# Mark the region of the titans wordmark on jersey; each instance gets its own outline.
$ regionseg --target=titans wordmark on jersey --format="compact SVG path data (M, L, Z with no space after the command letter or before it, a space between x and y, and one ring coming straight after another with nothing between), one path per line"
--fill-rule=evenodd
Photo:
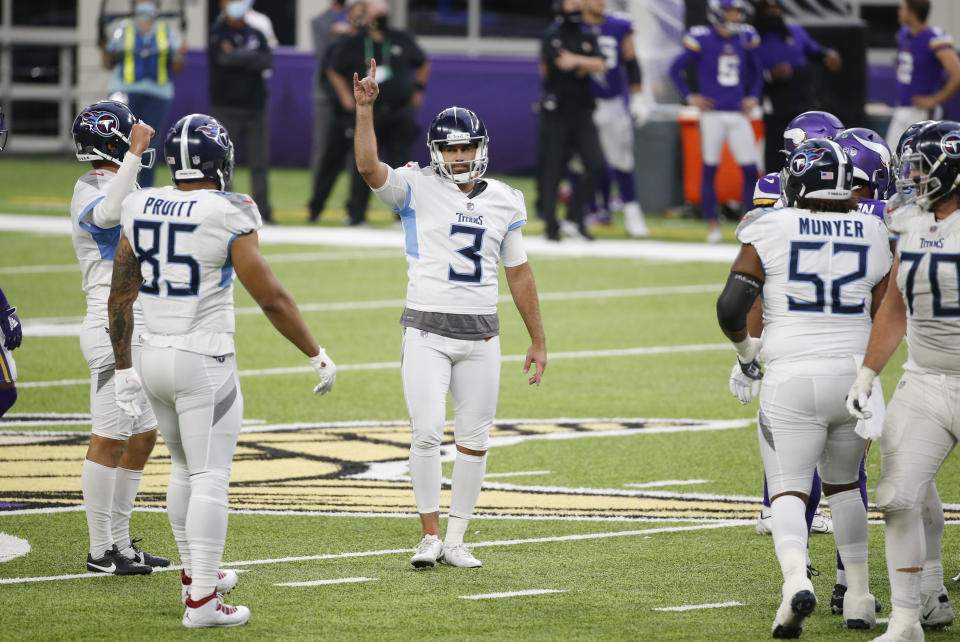
M960 215L955 213L938 222L931 213L918 214L903 220L897 250L899 261L897 284L907 308L907 331L908 359L905 369L954 375L960 374Z
M842 213L814 213L792 207L775 210L753 210L740 222L736 234L741 243L754 245L759 255L765 272L762 303L764 325L762 359L766 364L781 358L794 358L825 354L835 356L864 354L872 323L870 314L873 288L889 272L892 262L886 227L879 218L855 212Z
M233 270L229 246L237 236L256 231L263 225L258 209L248 195L206 190L181 191L172 187L141 189L127 196L122 205L122 231L136 254L144 281L139 296L144 311L146 331L142 342L155 347L172 347L201 354L222 355L234 353Z

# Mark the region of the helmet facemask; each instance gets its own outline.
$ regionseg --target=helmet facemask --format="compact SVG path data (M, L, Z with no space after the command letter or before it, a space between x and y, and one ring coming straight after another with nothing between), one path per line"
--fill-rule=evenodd
M90 148L89 153L85 153L81 148L77 150L76 157L79 161L92 161L105 160L113 163L119 166L122 164L122 158L119 159L109 155L95 148ZM152 168L155 160L156 150L149 146L141 155L140 168L147 169ZM128 151L131 144L130 138L126 136L115 126L111 126L111 133L126 145Z
M464 133L456 132L448 134L447 140L433 140L428 143L431 159L431 167L443 178L458 184L464 184L479 179L485 173L488 163L487 152L489 137L485 136L470 136ZM456 161L445 161L443 157L442 148L447 145L464 145L471 144L476 146L475 156L472 160ZM454 173L454 166L467 165L469 169L465 172Z
M922 210L931 211L936 202L948 196L960 183L960 174L956 171L938 172L946 158L943 154L932 162L922 153L912 151L908 146L900 160L898 171L897 186L898 192L904 195L908 203L916 203ZM936 174L944 172L947 185Z

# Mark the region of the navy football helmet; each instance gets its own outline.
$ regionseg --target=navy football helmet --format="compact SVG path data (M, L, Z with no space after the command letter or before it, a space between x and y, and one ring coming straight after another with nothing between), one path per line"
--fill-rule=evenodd
M884 139L875 131L865 128L848 128L837 136L835 140L843 148L854 168L854 189L864 185L871 191L871 199L886 199L891 179L892 154Z
M834 141L824 138L814 138L802 143L791 155L781 174L781 186L787 206L796 206L799 199L848 200L851 196L851 189L853 181L853 166L843 149Z
M7 140L8 136L8 132L6 122L2 105L0 105L0 152L2 152L5 147Z
M822 138L833 139L845 129L843 123L835 116L829 112L813 110L801 113L790 122L783 133L783 149L786 154L791 154L800 144L809 139L816 138Z
M709 22L716 27L721 27L729 31L736 31L739 24L744 22L748 11L748 7L744 0L708 0L707 7L707 17ZM728 22L726 14L727 9L735 9L739 11L740 17L739 22Z
M234 164L234 148L226 129L213 117L203 114L192 114L183 117L174 124L167 133L164 144L164 154L174 182L178 184L181 180L210 179L217 183L218 189L224 190L231 180Z
M488 148L489 138L484 124L474 112L468 109L454 106L444 109L434 118L429 127L427 137L427 143L431 159L431 166L442 178L458 183L468 183L481 177L486 172L488 161ZM441 151L444 145L476 144L476 154L473 160L456 163L444 161ZM467 172L453 173L453 166L455 165L466 164L470 167Z
M79 161L98 161L105 160L120 165L130 145L130 136L133 125L139 121L126 104L117 101L105 100L93 104L80 111L73 124L72 131L77 150L76 157ZM153 166L155 151L148 147L141 160L141 166L148 168Z
M926 125L916 132L911 145L906 146L900 161L897 187L899 192L910 196L923 209L929 211L936 202L954 192L960 183L960 121L936 121Z

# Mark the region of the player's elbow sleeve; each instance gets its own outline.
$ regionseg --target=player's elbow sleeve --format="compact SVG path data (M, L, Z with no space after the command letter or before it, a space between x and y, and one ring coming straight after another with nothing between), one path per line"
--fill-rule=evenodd
M762 287L762 281L754 276L738 272L731 272L726 285L717 301L717 311L718 323L723 330L731 333L743 330L746 326L748 314Z

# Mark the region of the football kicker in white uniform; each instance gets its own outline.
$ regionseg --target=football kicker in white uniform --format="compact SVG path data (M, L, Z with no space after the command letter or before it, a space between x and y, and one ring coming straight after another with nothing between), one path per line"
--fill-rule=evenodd
M886 558L890 579L892 609L887 631L879 640L923 640L922 623L931 627L950 623L954 615L945 592L923 585L930 575L935 581L942 570L928 567L921 505L936 474L960 437L960 416L956 401L960 392L960 288L957 257L960 250L960 122L944 121L925 125L916 133L911 149L905 149L900 160L898 190L914 199L920 210L905 211L897 221L899 237L890 290L877 315L862 368L847 397L851 414L867 416L871 383L896 350L906 332L908 355L903 374L888 406L881 443L881 477L876 488L876 505L884 512L886 527Z
M813 139L800 145L788 160L784 193L788 207L774 211L754 210L739 225L736 235L743 245L717 304L719 325L735 345L743 371L759 370L758 356L767 366L759 396L758 438L771 498L771 530L783 577L782 600L771 629L775 638L797 637L816 604L813 586L806 573L807 527L804 514L815 468L819 470L824 494L829 496L837 548L846 568L847 589L843 603L843 619L848 628L872 628L875 624L875 599L869 592L867 565L867 513L859 491L859 468L867 441L855 432L856 422L846 411L843 392L855 378L870 333L872 315L885 289L892 258L883 221L856 212L856 200L850 195L854 171L843 149L828 139ZM764 323L762 342L747 333L746 315L761 291Z
M89 548L86 566L88 571L118 575L147 574L155 567L169 566L169 560L140 551L131 539L129 531L130 519L146 462L156 441L156 419L145 398L140 397L145 411L136 421L124 414L114 401L115 365L108 332L107 301L110 287L114 254L120 235L120 202L136 185L142 155L147 152L153 129L139 121L126 105L112 101L101 101L81 110L72 127L78 161L92 162L93 168L77 180L71 203L72 242L80 265L87 307L80 331L80 346L90 371L90 399L92 433L81 471L81 484L89 536ZM133 341L133 362L139 368L142 315L138 305L135 310L136 326ZM152 164L152 152L146 162Z
M472 111L458 107L445 108L431 123L427 139L432 161L429 169L412 164L396 171L378 160L372 108L379 91L374 60L367 78L353 77L356 108L355 153L358 170L380 199L400 215L405 234L405 248L409 269L406 307L402 315L402 383L412 427L409 467L423 535L410 562L416 567L434 566L437 561L464 568L482 566L462 541L482 487L490 431L496 410L501 364L499 337L497 263L502 260L510 290L532 340L523 370L535 363L537 369L528 382L539 385L546 363L546 347L535 284L522 243L521 227L526 221L526 211L521 193L496 180L480 180L487 166L488 137L484 125ZM445 539L440 539L441 446L449 391L454 403L456 455L452 477L449 516Z
M180 119L166 135L163 152L177 187L151 188L132 192L122 204L122 237L116 251L109 303L110 336L116 360L116 399L121 408L133 417L140 412L138 398L143 388L157 416L160 431L172 459L167 498L167 512L183 565L182 585L188 586L182 625L192 628L243 625L251 615L247 606L225 606L219 593L236 584L236 573L219 571L227 528L228 486L233 455L241 427L243 407L234 348L235 323L232 282L235 274L278 331L309 357L321 380L313 392L325 393L334 386L336 367L309 332L292 297L279 283L259 251L257 231L263 224L257 207L249 196L221 191L230 179L233 167L233 145L226 130L214 118L196 113ZM132 304L139 291L144 312L145 328L141 361L142 385L131 363Z

